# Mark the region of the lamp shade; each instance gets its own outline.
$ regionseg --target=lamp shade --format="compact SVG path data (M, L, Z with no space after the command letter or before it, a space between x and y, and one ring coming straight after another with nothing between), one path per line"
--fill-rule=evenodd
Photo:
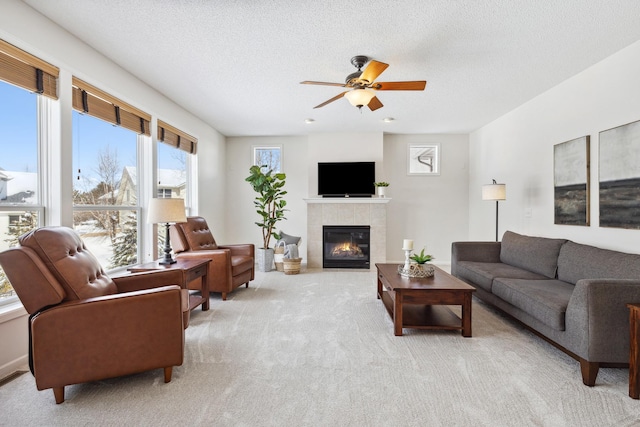
M184 199L176 198L150 198L148 217L148 223L183 223L187 221L185 213L185 208Z
M348 92L344 95L349 101L353 106L360 107L368 105L372 98L375 97L375 92L370 90L360 89L355 89Z
M501 184L495 183L495 179L493 184L483 185L482 188L482 200L489 200L493 201L506 200L506 184Z

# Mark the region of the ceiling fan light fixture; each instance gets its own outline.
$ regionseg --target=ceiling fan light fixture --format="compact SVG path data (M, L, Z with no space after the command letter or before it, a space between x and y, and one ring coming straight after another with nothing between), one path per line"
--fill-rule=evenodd
M355 89L348 92L344 95L352 105L356 107L360 107L368 105L372 98L376 96L375 92L370 90L362 89Z

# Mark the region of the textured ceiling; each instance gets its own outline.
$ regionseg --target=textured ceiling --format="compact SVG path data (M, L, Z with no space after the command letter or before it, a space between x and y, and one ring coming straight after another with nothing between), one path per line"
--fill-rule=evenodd
M24 0L25 2L115 62L227 136L250 135L294 135L323 132L466 133L479 128L610 55L640 39L640 1L634 0L359 0L343 1L327 0ZM313 107L343 91L340 87L300 85L303 79L343 83L346 76L356 70L349 62L353 55L364 55L390 65L377 81L428 80L425 92L389 91L377 93L384 107L373 112L365 108L360 112L343 98L315 111ZM397 119L391 123L383 123L385 116ZM316 121L305 125L307 117Z

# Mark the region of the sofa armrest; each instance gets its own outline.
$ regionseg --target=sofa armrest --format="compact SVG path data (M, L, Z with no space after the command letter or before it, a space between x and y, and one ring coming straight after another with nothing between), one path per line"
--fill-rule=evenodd
M590 361L600 361L605 360L614 363L627 363L629 355L629 312L625 304L629 303L640 302L640 280L610 279L582 279L576 283L575 288L569 301L566 313L566 330L574 335L578 355Z
M452 242L451 267L452 275L456 275L457 262L462 261L468 261L494 263L500 262L500 258L501 242L471 241L466 241L464 242Z
M181 289L177 285L152 289L66 302L39 313L31 319L33 363L37 386L40 390L124 375L159 368L181 365L183 361L184 347L184 337Z
M249 256L255 259L255 244L233 244L231 245L218 245L218 249L229 249L232 255L236 256L238 255Z
M140 290L157 288L163 286L172 285L176 285L180 286L183 280L181 271L176 269L171 270L156 270L130 274L113 277L112 278L118 289L119 293L136 291Z

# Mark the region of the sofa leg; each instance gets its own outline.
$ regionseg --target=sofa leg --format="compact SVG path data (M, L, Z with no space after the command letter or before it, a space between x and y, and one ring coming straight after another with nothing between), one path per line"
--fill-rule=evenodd
M221 295L222 300L225 301L226 301L227 297L227 293L226 292L222 292Z
M595 386L596 379L599 369L599 362L590 362L585 360L581 358L579 359L582 376L583 382L586 385L591 387Z
M54 387L53 390L54 395L56 404L60 404L64 402L65 398L64 397L64 386L62 387Z
M249 282L247 282L246 284L245 282L245 287L248 288L249 284Z
M172 373L172 367L165 367L164 370L164 382L167 383L171 381Z

